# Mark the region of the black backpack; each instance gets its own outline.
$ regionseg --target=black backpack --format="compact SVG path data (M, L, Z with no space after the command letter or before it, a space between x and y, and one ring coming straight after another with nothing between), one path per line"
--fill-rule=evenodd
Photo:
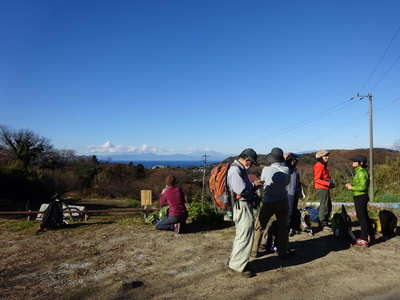
M331 222L333 234L335 237L340 238L344 240L355 240L355 236L352 232L352 222L350 216L348 215L344 205L342 205L342 209L340 213L335 213L332 218Z
M396 215L392 212L388 210L383 210L379 212L379 218L381 226L381 231L384 237L391 237L395 235L397 226L397 220L398 222Z
M62 203L58 200L53 200L55 201L50 202L48 206L44 212L41 225L41 229L46 228L51 229L55 228L59 228L64 225L63 216L63 212Z

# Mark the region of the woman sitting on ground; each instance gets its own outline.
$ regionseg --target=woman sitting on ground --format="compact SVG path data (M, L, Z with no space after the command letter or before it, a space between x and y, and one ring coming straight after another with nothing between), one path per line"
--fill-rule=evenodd
M156 229L163 230L173 230L177 233L181 233L182 225L186 223L187 216L187 212L185 204L185 198L183 192L180 187L176 186L176 177L172 175L166 176L166 186L160 195L160 207L167 205L169 206L168 215L166 218L160 220L156 225Z

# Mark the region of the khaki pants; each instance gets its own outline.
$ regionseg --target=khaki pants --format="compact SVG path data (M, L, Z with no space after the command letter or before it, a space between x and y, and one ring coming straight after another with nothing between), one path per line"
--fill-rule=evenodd
M315 195L316 199L320 202L319 211L319 215L320 225L323 226L327 226L329 221L332 209L332 204L330 196L330 191L325 189L316 189Z
M271 218L275 213L278 223L278 254L283 255L287 252L288 244L288 202L286 198L285 200L273 202L263 202L261 207L260 212L255 224L255 233L254 240L252 248L252 254L257 254L266 226Z
M229 267L235 271L242 272L246 266L250 256L254 235L254 221L253 210L251 206L245 201L240 200L234 203L233 212L233 220L235 224L236 232L231 254L229 261Z

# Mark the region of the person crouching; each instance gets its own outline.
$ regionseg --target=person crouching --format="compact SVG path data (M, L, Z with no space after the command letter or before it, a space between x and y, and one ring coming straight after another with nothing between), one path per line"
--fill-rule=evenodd
M177 234L181 233L183 225L185 224L188 215L185 204L185 199L184 194L180 187L176 186L176 177L172 175L168 175L165 180L166 186L163 190L160 195L160 207L167 205L169 206L168 215L166 218L160 220L156 225L156 229L161 230L174 230Z

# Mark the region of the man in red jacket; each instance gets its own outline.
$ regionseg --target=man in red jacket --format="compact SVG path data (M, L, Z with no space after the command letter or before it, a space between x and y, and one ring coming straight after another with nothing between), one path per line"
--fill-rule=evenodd
M328 226L328 221L330 217L332 206L330 195L330 189L334 188L334 184L330 177L327 165L330 153L326 150L321 150L316 153L316 157L317 161L313 167L314 179L314 186L316 190L316 200L320 202L319 211L319 215L320 225L323 230L328 231L331 229Z

